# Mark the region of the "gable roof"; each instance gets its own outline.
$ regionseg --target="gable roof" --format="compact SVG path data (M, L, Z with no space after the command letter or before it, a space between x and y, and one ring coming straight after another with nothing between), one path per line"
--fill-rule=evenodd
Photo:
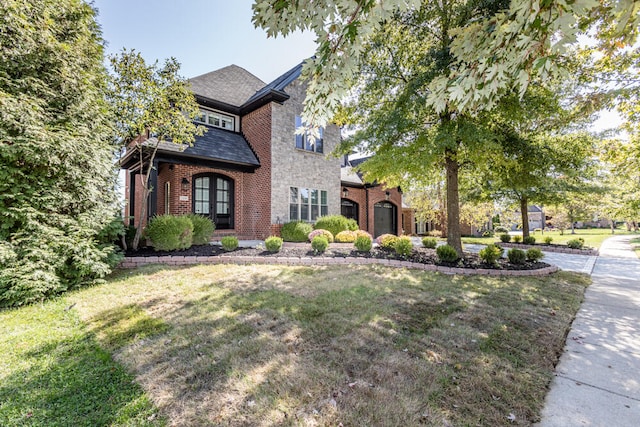
M258 91L265 87L265 83L257 77L243 68L236 65L231 65L190 79L189 80L193 92L198 95L237 107L241 106Z

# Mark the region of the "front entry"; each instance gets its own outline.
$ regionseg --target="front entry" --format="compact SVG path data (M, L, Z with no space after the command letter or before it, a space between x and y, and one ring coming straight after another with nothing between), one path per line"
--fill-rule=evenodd
M195 176L193 180L193 212L202 215L210 217L216 225L216 229L234 229L234 204L233 196L234 194L233 181L230 179L221 175L209 174L205 175Z
M397 234L397 207L393 204L389 202L379 202L374 205L374 237L377 237L383 234Z
M358 204L350 200L343 198L341 201L341 215L350 219L354 219L358 223Z

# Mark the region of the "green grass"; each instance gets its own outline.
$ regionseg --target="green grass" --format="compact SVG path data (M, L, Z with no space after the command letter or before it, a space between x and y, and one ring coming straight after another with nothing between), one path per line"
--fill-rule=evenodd
M553 239L552 244L565 244L570 240L581 238L585 239L585 246L598 249L604 240L612 236L610 229L575 229L575 234L571 234L571 230L567 230L561 235L559 231L544 232L544 234L539 231L529 233L536 238L536 244L544 244L544 238L550 235ZM499 237L462 237L463 243L487 244L499 242ZM616 230L615 235L635 234L633 233L621 228Z
M183 267L151 266L115 274L106 284L75 292L63 300L1 313L0 425L152 425L167 422L173 425L528 425L538 420L545 394L571 322L589 282L588 277L564 272L543 278L510 278L452 276L374 266L342 268L228 265ZM160 417L150 420L155 411L142 390L155 402ZM135 376L138 386L120 365ZM512 413L517 419L512 423L506 419ZM75 303L74 308L66 312L63 307Z
M631 244L633 249L638 257L639 259L640 257L640 237L636 238L635 238L630 241Z
M63 298L43 304L0 312L0 423L3 427L20 426L158 426L167 424L157 413L150 401L128 373L97 343L93 334L88 331L75 310L65 310L71 304Z

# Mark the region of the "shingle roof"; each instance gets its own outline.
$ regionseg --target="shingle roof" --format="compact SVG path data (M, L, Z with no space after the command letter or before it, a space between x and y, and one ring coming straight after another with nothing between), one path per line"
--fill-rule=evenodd
M204 135L195 137L195 140L192 146L179 145L169 142L161 142L158 147L158 153L171 153L177 157L199 159L217 161L239 165L255 167L260 166L260 162L244 137L240 134L214 127L209 126L205 126L208 130Z
M360 185L364 185L360 175L350 166L342 166L341 169L341 183L345 183Z
M257 77L246 70L236 65L231 65L190 79L189 80L192 89L195 94L226 103L238 107L242 105L255 95L255 93L265 87L265 83Z
M278 92L283 92L286 87L300 76L302 68L302 63L300 63L294 67L283 74L267 85L266 85L256 92L250 98L246 100L245 104L248 104L264 96L273 91Z

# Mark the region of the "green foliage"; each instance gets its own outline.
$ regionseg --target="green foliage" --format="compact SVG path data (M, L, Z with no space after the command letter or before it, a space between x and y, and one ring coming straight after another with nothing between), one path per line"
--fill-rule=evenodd
M215 225L211 219L207 217L201 215L195 214L188 214L187 216L191 221L193 225L193 245L204 245L209 243L213 234L215 230Z
M329 231L325 229L317 229L308 234L308 240L311 241L317 236L324 236L327 240L329 243L333 243L334 239L334 238L333 234Z
M543 240L544 240L545 244L549 245L553 241L553 237L549 236L545 236Z
M432 237L425 237L422 239L422 243L425 248L434 249L436 248L437 244L437 239Z
M394 243L393 247L396 253L401 256L405 257L410 255L413 249L413 245L410 237L406 236L400 236Z
M544 257L544 255L540 249L538 248L531 248L526 251L526 256L527 260L534 262L538 261Z
M342 243L353 243L357 237L357 233L354 231L349 230L345 230L335 235L335 242Z
M145 234L150 240L152 245L156 251L168 251L188 249L193 244L193 236L194 226L189 217L185 216L178 216L165 214L153 217L145 229Z
M482 237L494 237L494 233L495 234L493 230L486 230L482 233Z
M507 243L511 241L511 235L507 234L501 234L500 237L500 241L504 243Z
M523 239L521 235L515 235L511 237L513 238L512 239L514 243L518 243L522 242L522 238Z
M88 3L75 0L26 0L0 3L3 30L0 34L0 174L0 239L3 243L4 259L14 259L10 263L0 261L0 306L18 305L39 300L72 288L95 282L108 274L119 258L114 247L99 234L108 227L118 209L115 191L116 173L113 163L115 150L110 134L111 121L104 100L106 73L103 64L103 44L93 10Z
M372 236L369 232L362 230L356 230L355 233L356 233L356 237L358 237L362 236L367 237L373 241L373 237Z
M502 226L497 226L494 228L494 232L497 233L507 233L507 235L509 231L506 227Z
M393 249L398 238L397 236L390 234L381 234L376 240L377 242L380 247L386 249Z
M530 235L523 238L523 243L530 245L534 245L536 243L536 239L535 236L532 236Z
M436 250L436 254L438 258L441 262L451 263L456 262L459 258L457 251L451 245L446 244L444 245L438 246Z
M315 224L315 230L322 229L327 230L331 232L332 236L334 236L342 231L349 230L354 231L358 229L357 223L352 219L348 219L341 215L331 215L318 218Z
M572 249L582 249L584 245L584 240L579 238L578 239L574 239L570 240L567 242L567 246Z
M512 248L507 252L507 256L509 260L510 263L515 264L522 264L524 263L526 259L526 255L525 251L516 248Z
M325 235L320 235L316 236L315 236L311 242L311 246L313 250L317 253L323 253L328 247L329 246L329 242Z
M274 253L278 252L281 250L283 243L283 239L279 237L275 236L271 236L266 239L265 240L265 246L267 250L268 251Z
M496 261L501 257L503 253L503 249L499 246L492 244L488 244L485 248L481 249L479 253L479 257L487 264L492 264L490 265L496 264Z
M221 238L221 245L224 250L228 252L232 251L238 248L239 244L238 238L235 236L225 236Z
M313 231L313 227L310 224L303 221L291 221L283 225L281 232L282 237L285 242L304 242L308 241L308 235Z
M354 245L357 250L361 252L367 252L371 251L372 247L372 238L368 236L362 235L361 235L355 238Z

